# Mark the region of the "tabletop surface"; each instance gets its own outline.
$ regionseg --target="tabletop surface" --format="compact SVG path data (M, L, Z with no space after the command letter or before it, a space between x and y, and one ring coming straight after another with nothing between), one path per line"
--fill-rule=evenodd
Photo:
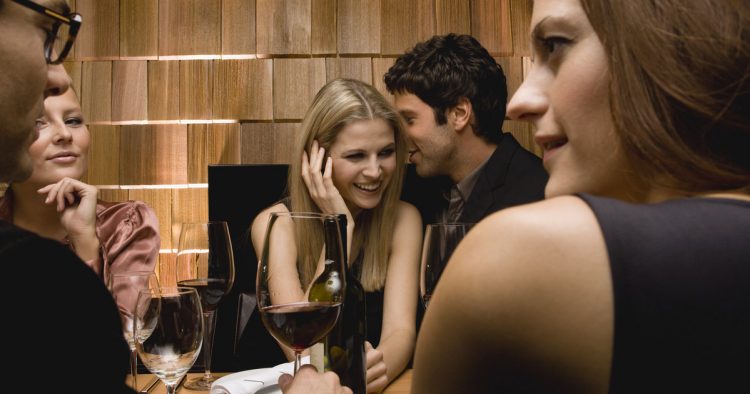
M409 394L411 391L411 386L412 370L408 369L403 373L390 385L386 389L383 393L386 394ZM152 381L153 374L138 374L138 385L139 390ZM148 394L165 394L166 392L164 384L159 381L154 388ZM181 388L176 392L180 394L203 393L207 393L207 391L195 391L180 387ZM191 379L202 375L202 373L189 373L186 379ZM215 372L214 375L219 377L229 374L227 373L219 373Z

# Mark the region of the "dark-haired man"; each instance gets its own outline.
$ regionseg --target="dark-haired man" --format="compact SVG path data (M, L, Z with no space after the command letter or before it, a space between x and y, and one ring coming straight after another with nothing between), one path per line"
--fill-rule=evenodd
M405 120L410 143L409 160L415 164L417 173L423 177L448 176L453 184L448 194L449 202L439 220L451 222L477 222L499 209L543 199L547 175L539 158L522 148L511 134L502 132L507 96L505 77L501 68L477 40L470 36L450 34L435 37L418 44L411 50L400 56L384 76L388 91L395 95L395 105Z
M101 279L66 247L55 241L44 239L0 220L0 261L6 283L0 296L4 304L2 337L6 339L2 356L18 370L24 370L28 373L39 372L30 382L17 381L20 391L51 392L68 389L88 393L119 393L132 392L125 385L129 351L123 337L118 312ZM28 151L30 145L38 136L36 121L42 114L44 97L65 93L69 86L69 78L60 64L71 45L80 22L80 16L71 14L65 1L41 0L34 2L27 0L0 0L0 119L0 182L22 181L31 174L31 162ZM60 31L69 32L70 40L61 36ZM70 385L80 377L82 385ZM56 39L63 39L61 46L55 45ZM59 29L63 23L72 28ZM13 392L12 379L7 388Z

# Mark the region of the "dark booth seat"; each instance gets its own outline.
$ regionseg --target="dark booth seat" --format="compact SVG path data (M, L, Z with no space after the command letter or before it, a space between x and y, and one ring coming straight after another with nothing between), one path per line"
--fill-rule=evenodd
M249 229L252 221L259 212L281 199L285 194L288 165L210 165L208 171L209 219L228 222L234 250L236 277L232 291L222 301L218 310L212 369L216 371L237 371L271 366L287 361L278 345L262 324L255 303L255 280L258 260L249 237ZM402 199L411 203L419 209L424 223L431 223L445 203L442 192L449 184L443 179L423 179L417 176L412 165L409 164L402 194Z

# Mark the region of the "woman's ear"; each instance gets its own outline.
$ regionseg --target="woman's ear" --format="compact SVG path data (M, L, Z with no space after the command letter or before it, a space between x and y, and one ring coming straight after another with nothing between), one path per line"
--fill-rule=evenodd
M471 124L471 120L473 112L472 103L465 97L460 97L458 102L455 106L448 110L448 120L452 125L455 130L463 130L466 126Z

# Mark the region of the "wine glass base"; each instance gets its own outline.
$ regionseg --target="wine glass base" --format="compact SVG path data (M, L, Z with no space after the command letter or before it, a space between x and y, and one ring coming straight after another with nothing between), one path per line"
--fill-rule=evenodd
M209 391L212 383L216 381L216 378L212 376L212 377L208 379L204 376L200 376L202 377L195 378L188 381L184 384L184 387L190 390L199 391Z

